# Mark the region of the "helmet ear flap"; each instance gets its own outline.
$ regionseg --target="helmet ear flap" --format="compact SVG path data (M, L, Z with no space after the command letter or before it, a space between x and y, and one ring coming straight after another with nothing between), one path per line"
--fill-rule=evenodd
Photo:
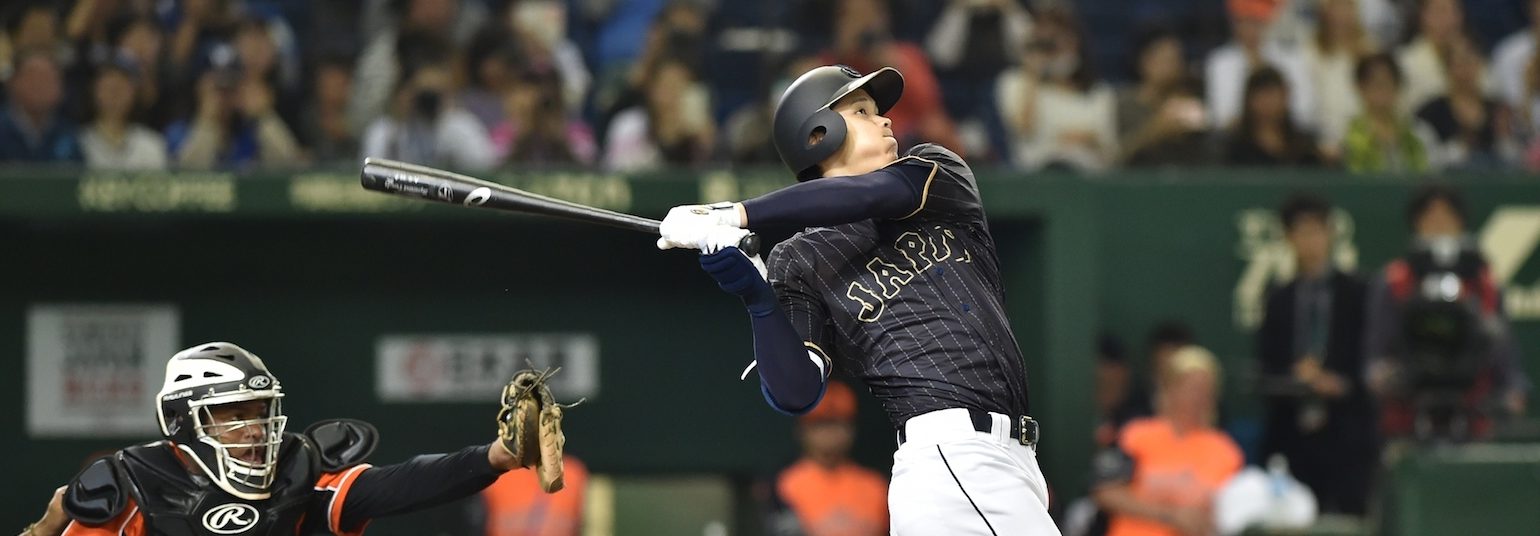
M843 116L832 110L825 108L815 112L804 122L800 131L806 133L807 139L803 141L809 161L805 169L810 169L818 166L825 160L839 151L846 139L847 129ZM813 178L799 175L800 179ZM817 135L821 130L822 136Z

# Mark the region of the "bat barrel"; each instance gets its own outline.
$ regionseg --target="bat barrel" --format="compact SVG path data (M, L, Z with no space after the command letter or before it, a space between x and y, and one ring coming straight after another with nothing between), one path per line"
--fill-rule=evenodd
M439 203L542 215L644 232L655 235L659 232L660 221L553 198L447 171L387 159L367 158L360 173L360 185L369 190ZM740 243L740 249L751 255L757 254L760 248L759 236L751 234Z
M360 185L369 190L445 204L452 204L550 216L657 234L659 225L658 221L531 193L504 185L446 171L383 159L367 158L360 174Z

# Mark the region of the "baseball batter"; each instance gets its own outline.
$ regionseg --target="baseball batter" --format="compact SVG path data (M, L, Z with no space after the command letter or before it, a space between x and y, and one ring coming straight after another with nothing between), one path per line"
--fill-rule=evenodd
M751 315L756 361L764 398L776 410L795 415L816 406L835 361L866 382L896 427L898 443L889 494L892 534L1058 535L1047 511L1048 493L1034 454L1039 430L1030 416L1023 359L1005 315L998 260L972 171L955 153L934 144L921 144L900 155L886 112L900 99L904 78L890 67L863 76L848 67L823 66L802 75L782 95L773 118L773 140L782 159L796 175L800 183L744 202L674 207L662 223L659 247L701 249L701 265L725 290L742 298ZM771 250L768 267L731 246L750 231L774 228L806 229Z

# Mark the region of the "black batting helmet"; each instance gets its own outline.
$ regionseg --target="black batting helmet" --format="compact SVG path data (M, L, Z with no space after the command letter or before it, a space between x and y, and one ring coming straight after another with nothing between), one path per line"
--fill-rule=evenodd
M804 73L788 87L778 101L773 120L773 141L780 157L801 181L817 177L819 164L837 152L845 142L846 126L843 118L830 108L834 103L858 89L865 89L876 102L878 115L884 114L898 101L903 89L903 77L896 69L885 67L864 76L848 66L821 66ZM811 136L820 131L824 133L816 143L810 143Z

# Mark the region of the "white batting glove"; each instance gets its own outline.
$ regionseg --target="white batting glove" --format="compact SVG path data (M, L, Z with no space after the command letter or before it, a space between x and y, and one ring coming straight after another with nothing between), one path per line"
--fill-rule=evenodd
M717 225L704 229L696 243L686 246L698 250L703 254L714 254L728 247L737 247L743 238L751 234L748 230L722 225Z
M711 205L687 205L677 206L671 209L660 225L660 236L656 246L661 250L676 248L699 249L708 232L714 227L724 226L732 228L739 228L743 226L740 209L736 203L720 203Z

